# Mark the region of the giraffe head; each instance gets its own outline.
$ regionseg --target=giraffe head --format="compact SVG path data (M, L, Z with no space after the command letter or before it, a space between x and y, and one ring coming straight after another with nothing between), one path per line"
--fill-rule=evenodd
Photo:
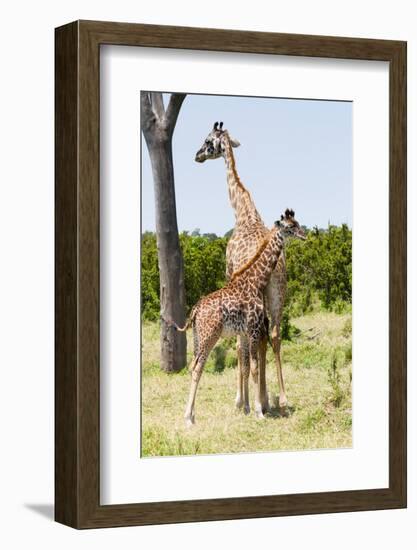
M306 240L306 236L305 233L298 222L295 218L295 212L291 209L286 209L285 214L281 215L281 219L275 222L275 226L279 228L281 233L285 237L292 237L297 238L302 240Z
M223 122L216 122L213 127L213 128L206 138L201 148L196 152L195 161L201 163L208 159L216 159L224 155L225 147L225 140L228 139L232 147L237 147L241 144L229 135L228 131L223 129Z

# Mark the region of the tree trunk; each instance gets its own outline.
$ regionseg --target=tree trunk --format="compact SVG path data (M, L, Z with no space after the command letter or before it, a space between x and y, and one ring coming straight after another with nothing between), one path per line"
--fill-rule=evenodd
M174 175L172 152L172 135L178 113L184 96L179 103L174 121L168 119L170 113L169 106L166 114L164 109L161 94L150 93L146 98L142 97L142 128L148 148L151 162L154 184L156 219L156 230L160 279L161 331L161 368L168 372L181 370L186 365L186 336L167 324L164 320L172 320L182 326L185 322L185 295L183 259L179 241L176 209ZM149 104L143 103L147 98L151 100Z

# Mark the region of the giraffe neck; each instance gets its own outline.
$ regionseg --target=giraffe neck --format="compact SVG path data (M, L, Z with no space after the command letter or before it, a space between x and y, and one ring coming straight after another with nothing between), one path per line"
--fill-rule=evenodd
M284 246L284 239L279 228L275 227L270 232L267 243L265 247L256 259L245 268L240 275L243 281L258 290L263 291L269 281L272 272L275 268L279 258L283 252Z
M235 211L236 225L245 224L255 224L259 223L263 224L262 220L253 202L250 194L241 181L237 172L234 156L228 135L225 133L224 144L225 146L224 155L227 171L227 179L229 194L229 198L232 206Z

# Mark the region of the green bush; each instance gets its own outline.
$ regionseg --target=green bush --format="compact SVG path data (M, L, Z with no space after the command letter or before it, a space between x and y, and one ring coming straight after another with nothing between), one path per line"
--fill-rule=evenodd
M290 323L290 312L288 307L285 307L284 310L281 322L281 336L282 340L286 340L291 341L293 337L300 335L300 331L297 327Z
M307 232L307 241L292 240L286 244L286 259L288 283L288 304L304 313L311 309L314 296L318 297L321 306L328 310L333 310L341 314L351 303L352 275L352 233L346 224L339 227L329 225L327 230L315 228Z
M229 352L226 356L225 361L225 368L234 368L236 367L238 362L236 353Z

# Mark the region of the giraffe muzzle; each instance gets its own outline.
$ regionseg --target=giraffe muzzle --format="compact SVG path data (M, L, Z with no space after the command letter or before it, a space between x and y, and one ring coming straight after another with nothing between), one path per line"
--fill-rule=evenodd
M199 150L196 154L195 159L196 162L203 163L206 159L203 151Z

